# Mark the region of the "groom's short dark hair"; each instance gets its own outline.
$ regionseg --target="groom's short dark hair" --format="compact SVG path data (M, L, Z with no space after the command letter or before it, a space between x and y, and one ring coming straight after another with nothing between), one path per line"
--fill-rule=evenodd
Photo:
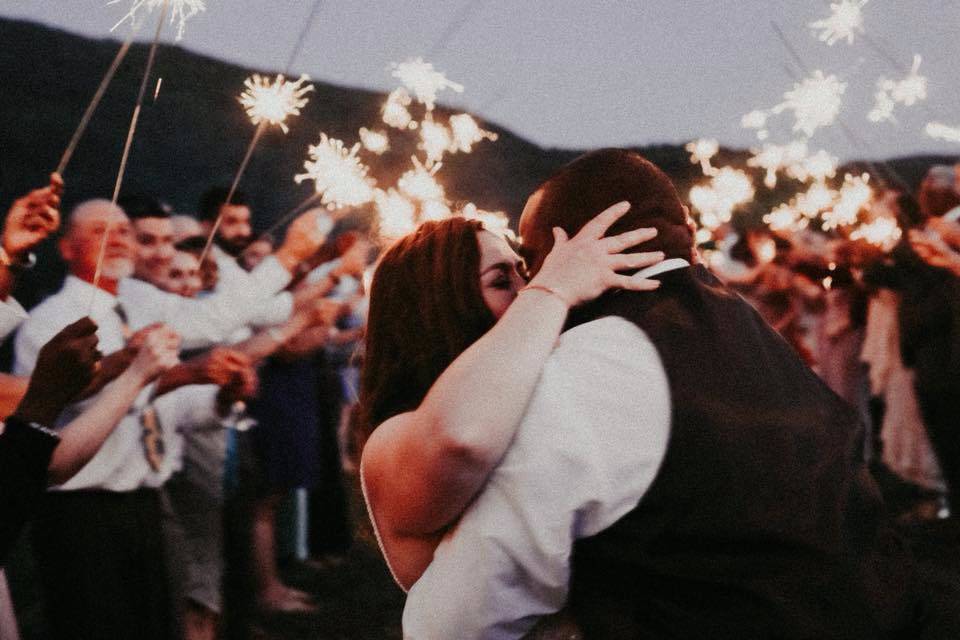
M608 231L609 236L640 227L656 227L659 236L641 246L642 251L663 251L668 258L691 259L694 245L693 231L689 224L687 212L672 182L660 169L637 153L622 149L609 148L590 152L567 164L542 184L530 198L521 218L520 229L532 268L537 269L553 243L552 227L561 227L571 236L597 214L615 203L626 200L631 203L631 210Z

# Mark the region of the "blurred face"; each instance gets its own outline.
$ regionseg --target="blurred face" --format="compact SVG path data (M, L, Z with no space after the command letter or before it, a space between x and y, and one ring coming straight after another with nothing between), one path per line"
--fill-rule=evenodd
M364 239L359 239L345 252L341 258L342 267L345 272L358 279L362 278L363 273L369 265L369 258L372 246L371 243Z
M495 318L499 319L506 311L522 287L526 285L525 268L523 261L510 247L502 237L488 231L479 231L478 238L480 249L480 288L484 302Z
M250 223L251 217L251 212L249 207L245 205L223 205L221 209L222 220L218 232L218 236L227 249L237 254L245 248L251 239L252 231Z
M196 257L187 252L177 251L173 256L167 269L162 288L167 291L186 297L195 297L202 288L203 283L200 272L200 266Z
M172 260L175 254L173 234L173 226L170 220L165 218L144 218L133 221L136 244L135 270L134 275L138 278L157 285L163 281L169 269Z
M106 233L107 237L101 279L105 285L109 285L133 273L136 248L132 226L122 209L105 201L80 206L74 213L65 236L61 240L59 245L61 254L68 265L72 275L89 282L94 281L99 253Z
M244 266L247 270L253 270L257 266L267 257L272 254L273 248L270 242L266 240L256 240L248 245L243 253L242 262Z

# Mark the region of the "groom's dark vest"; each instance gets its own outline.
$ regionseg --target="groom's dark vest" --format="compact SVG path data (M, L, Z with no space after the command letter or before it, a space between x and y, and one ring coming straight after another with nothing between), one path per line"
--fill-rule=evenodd
M575 546L570 606L588 640L613 638L872 639L895 637L915 610L914 564L908 551L885 523L881 498L862 460L862 432L856 413L833 393L744 300L724 287L702 266L661 275L662 287L654 294L620 293L603 297L571 319L572 325L615 314L633 322L647 334L657 348L669 380L672 408L671 435L666 455L654 482L637 507L609 529Z

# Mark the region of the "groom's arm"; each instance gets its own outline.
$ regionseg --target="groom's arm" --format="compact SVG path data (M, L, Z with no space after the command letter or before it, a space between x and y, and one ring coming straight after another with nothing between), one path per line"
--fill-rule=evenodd
M654 478L665 453L669 433L670 401L666 376L655 348L641 331L623 319L607 318L568 331L549 360L513 445L479 497L437 549L432 564L410 591L404 613L404 636L419 640L445 637L497 639L520 638L543 616L559 610L566 603L572 545L578 538L596 534L633 509Z

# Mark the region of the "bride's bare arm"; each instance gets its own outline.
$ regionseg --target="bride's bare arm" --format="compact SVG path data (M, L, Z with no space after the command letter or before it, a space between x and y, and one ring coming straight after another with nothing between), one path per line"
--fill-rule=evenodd
M477 493L510 444L546 360L558 338L570 307L594 298L612 287L650 291L658 282L618 274L617 271L641 268L663 260L663 253L619 253L655 237L654 229L641 229L604 239L605 231L630 208L625 202L605 210L569 241L561 230L555 230L556 244L526 292L520 294L494 327L464 352L439 377L415 411L395 416L378 427L365 445L362 468L370 500L381 530L402 536L421 536L437 532L454 521Z

